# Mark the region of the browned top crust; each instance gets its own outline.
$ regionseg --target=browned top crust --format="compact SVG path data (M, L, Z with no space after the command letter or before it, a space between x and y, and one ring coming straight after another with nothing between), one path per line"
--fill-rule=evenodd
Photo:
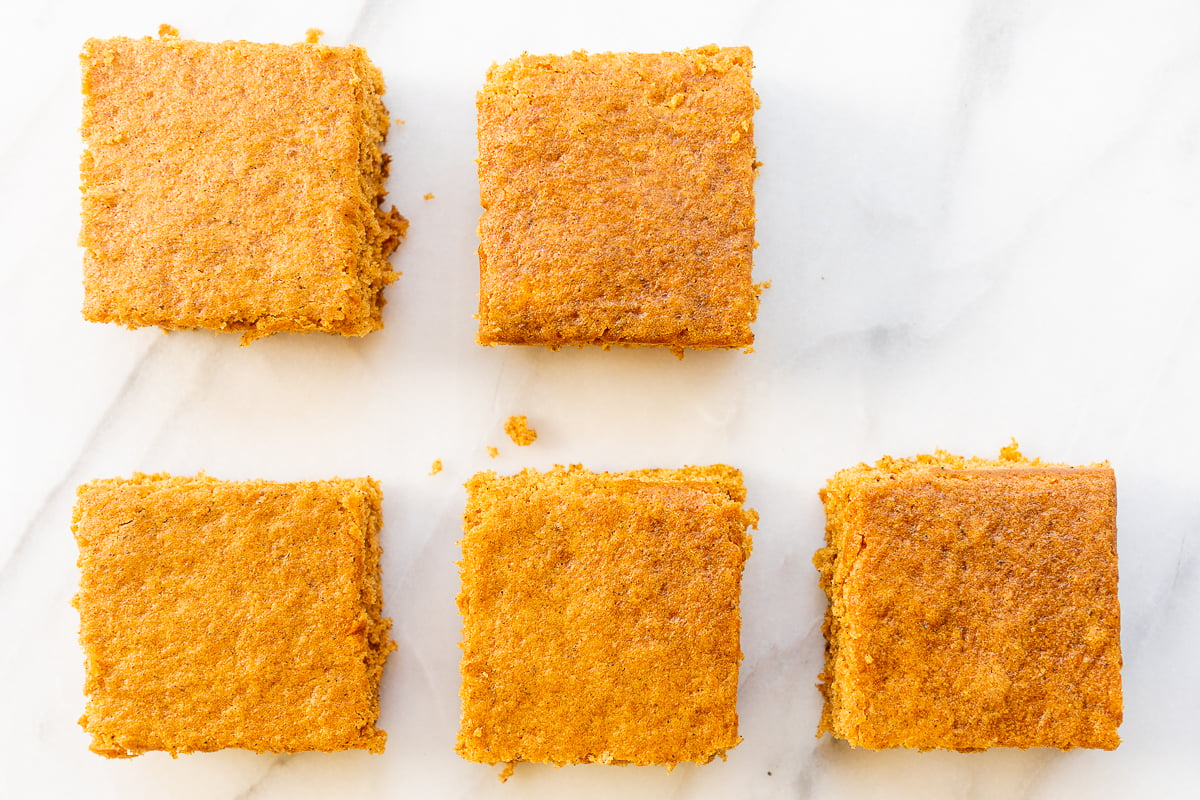
M831 603L826 629L829 643L823 689L827 700L820 728L859 746L976 750L995 746L1115 749L1122 715L1120 621L1117 582L1115 477L1107 465L1073 468L1023 459L1013 446L998 461L968 460L947 454L884 460L837 473L822 494L827 510L829 546L815 558Z
M639 344L685 348L742 347L752 344L759 289L750 282L755 223L753 189L756 165L752 118L759 99L751 87L752 54L748 47L708 48L655 54L619 53L524 56L491 68L479 97L479 177L481 186L479 343L484 344Z
M82 162L85 319L129 325L245 331L244 341L275 332L317 330L358 336L381 327L382 287L395 279L386 257L403 234L403 218L379 210L385 166L380 146L388 129L383 78L360 48L302 44L290 45L117 38L87 41L81 55L85 104L82 130L87 146Z
M577 467L541 473L530 470L508 477L482 472L469 481L459 603L464 622L462 673L463 718L457 748L466 759L490 763L512 762L673 764L682 761L706 762L738 743L736 703L740 631L739 596L742 567L752 545L746 530L757 518L741 506L744 498L740 471L722 465L598 475Z
M390 620L382 618L378 538L381 494L377 482L369 478L288 484L260 481L224 482L203 476L136 475L131 479L99 480L79 487L73 527L79 548L80 590L75 600L81 619L80 639L86 655L88 706L80 724L92 735L91 749L108 757L126 757L150 750L209 751L229 747L278 752L359 748L381 753L387 734L377 728L379 679L391 643Z

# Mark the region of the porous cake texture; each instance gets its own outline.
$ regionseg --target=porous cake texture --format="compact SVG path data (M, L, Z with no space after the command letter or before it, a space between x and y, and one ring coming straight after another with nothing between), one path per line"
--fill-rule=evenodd
M828 599L826 664L821 679L825 703L819 729L859 747L980 750L992 747L1115 748L1123 715L1114 473L1107 463L1076 467L1024 458L1013 443L997 460L958 457L944 452L901 459L888 457L836 473L821 493L827 516L827 545L814 558Z
M528 446L534 443L537 438L537 431L529 426L526 415L516 415L509 417L504 426L504 430L511 440L519 446Z
M478 99L479 177L481 189L479 343L546 345L656 345L675 349L747 347L752 343L760 289L751 279L755 219L753 187L756 173L753 116L759 100L751 85L752 53L747 47L706 47L682 52L525 55L490 69Z
M296 483L226 482L211 478L137 474L131 479L97 480L79 487L73 527L79 550L80 590L74 601L81 617L80 640L85 652L87 707L80 723L92 737L91 750L108 757L128 757L155 750L177 753L235 748L274 752L361 749L382 753L387 735L377 728L380 676L392 644L389 619L383 618L380 567L381 490L371 478Z
M315 331L358 336L382 327L383 287L396 278L387 260L408 224L395 210L381 210L388 159L380 149L390 122L382 101L384 80L362 49L306 43L287 45L181 40L166 28L162 39L89 39L82 51L84 107L82 132L87 146L82 161L84 276L84 318L134 327L197 328L243 332L243 343L272 333Z
M462 721L456 749L466 759L481 762L605 763L674 765L685 761L705 763L739 743L736 705L740 648L739 590L743 566L752 545L747 529L757 521L755 513L743 507L745 494L739 470L720 466L596 474L577 466L541 473L530 469L510 477L484 471L469 480L458 605L463 618Z

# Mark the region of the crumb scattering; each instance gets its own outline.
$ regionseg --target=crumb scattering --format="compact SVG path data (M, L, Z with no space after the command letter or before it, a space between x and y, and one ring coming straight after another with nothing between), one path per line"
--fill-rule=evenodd
M441 459L437 459L432 462L430 474L431 476L440 473L443 469L443 463Z
M499 449L494 446L487 446L486 450L489 457L495 459L499 454Z
M505 432L514 443L519 446L530 446L537 438L537 431L527 425L527 418L524 414L509 417L504 426Z
M435 199L435 195L432 193L426 193L423 199L428 201L429 200Z
M324 34L324 30L317 28L308 28L305 33L305 42L309 44L318 44L321 38Z

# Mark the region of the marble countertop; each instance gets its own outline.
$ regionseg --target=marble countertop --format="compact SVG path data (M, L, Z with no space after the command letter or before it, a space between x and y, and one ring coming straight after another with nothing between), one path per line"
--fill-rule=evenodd
M1200 636L1200 459L1200 6L1192 2L888 3L637 1L476 3L91 2L5 3L0 20L10 40L0 52L0 232L3 243L3 524L0 528L0 793L7 797L315 798L320 797L724 798L1193 797L1200 795ZM296 42L317 26L330 44L362 44L387 78L392 116L390 198L413 225L394 262L405 275L387 291L386 329L360 340L281 335L241 348L236 336L131 330L82 322L78 230L79 48L87 36L152 35L164 21L191 38ZM1118 478L1126 718L1118 751L867 752L816 737L823 599L810 560L824 533L818 490L834 470L883 455L942 449L991 456L1013 436L1027 454L1074 463L1110 459ZM386 754L258 755L241 751L111 762L91 754L81 728L83 666L71 600L78 577L69 520L77 483L137 471L288 480L373 474L385 487L385 597L399 646L384 675L381 725L390 733ZM676 768L523 766L502 786L495 768L462 762L452 749L458 722L457 544L466 478L477 470L573 463L609 470L715 462L740 466L762 520L745 576L740 744L724 762ZM762 303L756 353L565 350L479 347L473 343L477 280L474 97L489 64L525 52L675 49L713 42L753 46L760 97L757 280L773 282ZM527 414L540 440L518 451L501 432L509 414Z

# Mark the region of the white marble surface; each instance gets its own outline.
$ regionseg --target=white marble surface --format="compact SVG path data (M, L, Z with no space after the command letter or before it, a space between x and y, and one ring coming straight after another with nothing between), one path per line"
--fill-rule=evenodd
M0 796L232 798L403 797L861 797L1200 797L1199 648L1200 322L1200 5L1178 2L813 3L614 0L604 3L288 2L68 2L1 4L0 206L4 521L0 538ZM152 34L165 21L192 38L296 42L310 25L326 30L326 42L362 44L386 75L393 116L391 198L413 225L394 262L406 274L389 291L385 330L361 340L280 336L240 349L236 337L133 331L82 322L78 231L78 48L87 36ZM1075 463L1110 458L1118 474L1126 716L1117 752L872 753L815 738L823 602L809 558L823 536L817 489L835 469L883 454L941 448L991 455L1015 435L1027 453ZM372 474L385 485L385 594L399 644L384 677L382 723L390 735L387 754L262 756L238 752L111 762L90 754L80 727L83 670L71 600L77 579L69 515L77 483L138 470L286 479ZM675 769L523 766L502 786L494 768L462 762L452 751L458 716L457 536L468 474L571 462L611 469L717 462L741 466L762 523L745 577L741 713L744 741L723 763ZM681 362L665 351L484 349L472 344L477 277L474 94L489 63L529 51L673 49L716 41L755 48L761 170L756 278L774 282L762 305L756 354L694 353ZM527 413L542 438L518 452L500 427L510 413ZM435 457L447 470L427 476Z

